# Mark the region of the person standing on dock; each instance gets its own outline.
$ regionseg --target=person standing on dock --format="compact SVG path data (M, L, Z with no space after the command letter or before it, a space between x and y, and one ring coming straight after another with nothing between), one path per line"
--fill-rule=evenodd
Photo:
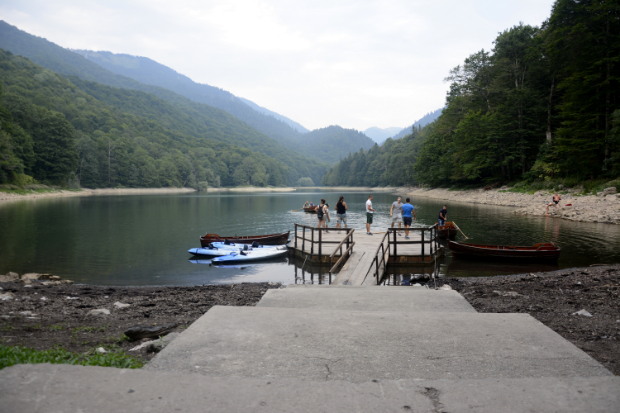
M320 205L315 207L315 209L317 212L318 224L318 228L326 227L325 226L325 199L321 199L321 203Z
M347 219L346 216L347 206L345 201L344 200L344 196L340 196L338 203L336 205L337 219L337 223L336 228L341 228L341 222L342 224L343 222L345 230L347 227L347 222L346 224Z
M441 211L440 209L438 220L438 225L440 226L444 226L447 218L447 207L445 204L442 209Z
M329 204L327 203L325 203L324 208L325 217L323 221L323 227L327 229L328 227L328 226L327 222L331 222L329 211ZM329 233L329 231L327 230L324 232Z
M402 197L399 196L395 202L393 202L390 212L390 215L392 219L391 228L394 228L394 223L398 223L399 232L398 233L399 236L403 236L402 235L400 230L402 225L403 219L403 210Z
M404 223L405 233L405 239L409 239L409 229L412 223L412 218L417 221L417 219L414 206L410 204L410 198L406 198L406 203L402 205L402 215Z
M367 235L373 235L370 231L371 224L373 223L373 215L375 211L376 210L372 208L372 203L373 195L370 195L367 201L366 202L366 213L367 221L366 225L367 231Z

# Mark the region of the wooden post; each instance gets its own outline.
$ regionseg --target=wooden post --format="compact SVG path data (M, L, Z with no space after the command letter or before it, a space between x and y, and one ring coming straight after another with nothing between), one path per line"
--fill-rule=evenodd
M396 231L392 231L393 235L394 249L394 253L395 259L396 259L398 255L397 252L397 236Z
M303 233L302 248L302 252L305 253L305 232L306 228L307 227L303 226ZM302 255L303 257L303 254Z
M311 250L310 254L311 256L311 260L312 262L314 247L314 228L311 228Z
M425 258L425 246L424 237L425 229L423 228L421 232L422 246L422 259L424 262Z
M295 223L295 248L297 251L297 231L298 225L299 224Z
M318 245L319 261L320 263L322 259L322 233L323 233L322 229L319 228L318 233L319 241Z

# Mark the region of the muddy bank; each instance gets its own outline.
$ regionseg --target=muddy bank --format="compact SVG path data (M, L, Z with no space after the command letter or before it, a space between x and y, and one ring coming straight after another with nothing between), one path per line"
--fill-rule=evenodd
M545 216L545 207L551 200L553 193L548 191L539 191L533 194L506 192L507 187L499 189L483 190L484 189L452 191L446 189L396 188L395 193L413 198L418 197L424 197L444 200L447 202L452 201L491 205L514 207L516 214L526 215ZM549 216L582 222L594 222L620 224L620 195L616 194L580 195L573 191L563 191L560 208L549 207ZM572 204L570 207L565 204Z
M5 192L0 192L0 201L10 201L62 197L87 196L118 195L146 195L171 194L192 193L197 191L191 188L104 188L98 189L64 190L51 190L48 192L33 192L25 195Z
M464 296L477 311L483 313L528 313L591 356L616 375L620 375L620 266L600 266L602 267L576 268L551 272L481 278L442 278L440 284L448 284ZM588 313L584 315L574 314L583 310Z
M123 332L134 326L156 326L173 323L179 324L172 332L180 332L215 305L236 306L254 306L269 288L280 288L280 283L251 283L186 287L108 287L81 285L57 285L45 286L35 282L29 285L18 282L6 282L0 284L0 344L12 346L17 345L43 350L59 345L68 350L81 353L100 347L130 350L148 339L131 342L123 339ZM146 349L127 352L146 361L155 354ZM91 310L107 309L110 315L87 315Z

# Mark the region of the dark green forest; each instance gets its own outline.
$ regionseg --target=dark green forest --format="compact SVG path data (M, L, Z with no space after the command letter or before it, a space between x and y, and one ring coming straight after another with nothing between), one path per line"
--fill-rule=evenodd
M327 172L322 181L324 185L384 185L421 184L445 186L494 182L545 181L570 178L574 181L613 178L620 176L620 2L607 0L556 0L549 18L539 27L519 24L498 34L491 51L481 50L472 54L460 65L451 70L446 78L450 85L445 109L436 121L398 141L388 140L381 146L351 155Z
M25 185L37 181L53 184L69 183L77 187L96 187L225 186L239 185L276 186L292 184L304 176L319 181L324 170L322 165L289 152L267 137L262 137L245 124L231 122L232 116L212 107L212 117L205 116L206 111L185 111L151 94L134 90L115 88L73 77L67 78L34 64L25 58L0 49L0 75L2 82L0 102L1 123L0 128L0 181ZM233 145L237 141L260 148L260 152Z

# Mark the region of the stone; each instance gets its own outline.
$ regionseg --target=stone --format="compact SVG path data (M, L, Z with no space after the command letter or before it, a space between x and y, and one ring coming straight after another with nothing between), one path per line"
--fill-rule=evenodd
M61 280L61 277L53 275L48 278L51 280Z
M152 343L153 343L157 340L151 340L140 344L128 350L129 351L137 351L147 347L148 346Z
M117 301L113 304L116 308L120 309L130 307L130 304L122 303Z
M438 289L443 290L452 290L452 287L450 285L446 284L443 285L443 286Z
M604 198L605 201L616 201L617 199L617 195L613 195L609 194L611 195L606 195Z
M158 353L169 344L169 343L181 334L177 332L174 332L160 338L161 339L149 341L146 347L146 351L150 353Z
M96 309L90 310L87 314L87 316L95 316L106 315L110 315L110 310L103 308L105 309Z
M147 338L154 338L166 335L179 325L178 323L171 323L167 324L158 326L137 326L127 329L123 334L133 341L140 339Z
M20 315L34 317L32 316L36 316L36 314L34 314L30 311L23 311L19 313Z
M15 299L15 295L13 293L9 292L1 294L0 295L0 300L4 301L5 300Z
M588 317L592 317L592 314L587 311L584 309L581 310L572 314L573 315L579 315Z
M66 299L69 300L76 300L80 298L78 297L73 297L67 296Z
M418 283L416 283L411 286L415 287L421 287L422 285Z
M63 284L71 284L75 283L71 280L64 279L60 281L62 285Z
M616 187L608 187L603 190L602 195L604 197L611 194L616 194L617 192L617 191Z
M15 281L19 279L19 275L17 273L13 272L9 272L5 275L0 275L0 282L10 282Z
M51 274L33 273L27 273L22 275L21 279L22 281L29 280L49 280L55 275Z
M59 281L45 281L41 283L41 284L45 286L53 286L59 285L63 284Z
M104 354L108 352L102 347L100 347L95 350L95 351L100 354Z

